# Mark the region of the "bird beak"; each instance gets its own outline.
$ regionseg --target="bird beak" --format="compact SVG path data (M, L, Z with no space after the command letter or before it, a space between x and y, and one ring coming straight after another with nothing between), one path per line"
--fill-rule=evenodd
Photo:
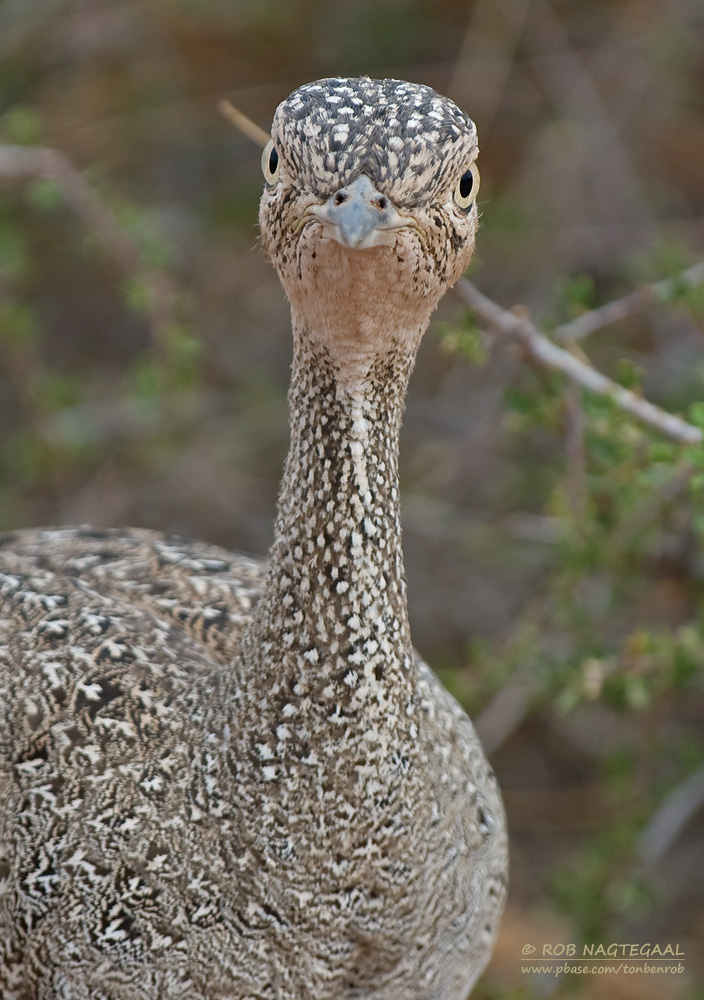
M323 235L336 241L347 248L364 249L380 245L394 245L395 239L389 231L410 226L416 228L414 220L409 217L401 215L388 197L377 190L366 175L361 175L353 181L337 191L322 205L314 206L310 213L323 224Z

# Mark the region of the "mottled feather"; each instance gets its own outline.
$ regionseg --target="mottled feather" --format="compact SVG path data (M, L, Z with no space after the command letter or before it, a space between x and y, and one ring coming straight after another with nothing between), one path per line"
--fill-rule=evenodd
M294 353L290 398L291 436L269 565L216 548L134 529L58 529L21 531L0 540L0 991L5 1000L344 1000L463 1000L488 961L506 889L506 827L496 782L467 717L412 649L401 544L397 457L404 396L420 338L438 298L466 266L474 246L477 211L459 209L452 192L477 155L475 126L453 103L420 85L364 79L320 81L300 88L276 111L272 133L281 166L263 195L260 213L263 246L275 264L292 305ZM328 236L309 210L363 174L410 219L388 245L353 251Z

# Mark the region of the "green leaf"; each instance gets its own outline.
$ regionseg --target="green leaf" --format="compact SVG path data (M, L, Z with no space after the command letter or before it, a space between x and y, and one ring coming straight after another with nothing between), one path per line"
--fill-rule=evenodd
M572 277L563 278L558 284L558 292L570 318L574 318L595 307L596 301L594 278L590 275L585 273Z
M645 372L628 358L620 358L617 365L616 379L620 384L626 388L631 389L641 387Z
M131 276L124 282L124 290L125 300L129 308L139 316L144 317L148 315L151 304L151 291L147 282L140 276Z
M38 338L38 328L35 315L32 309L25 303L13 300L8 300L4 302L0 301L0 338L15 346L25 346L35 342Z
M58 184L52 178L36 178L28 183L25 192L27 200L32 207L43 212L51 212L64 205L64 196Z
M38 145L43 139L43 121L36 109L26 104L16 104L6 111L0 119L0 134L7 142L17 145Z
M155 401L162 395L165 387L164 373L151 352L147 351L139 355L132 368L131 379L133 396L138 399L147 402Z
M467 313L461 323L442 323L438 325L438 333L441 347L444 352L450 354L459 354L466 360L473 364L480 365L484 364L488 353L485 335L474 321L470 313Z

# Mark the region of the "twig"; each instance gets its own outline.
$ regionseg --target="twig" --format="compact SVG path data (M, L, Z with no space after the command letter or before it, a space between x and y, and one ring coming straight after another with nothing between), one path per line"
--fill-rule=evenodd
M620 131L615 127L607 104L600 93L589 70L572 46L562 18L555 13L552 0L537 0L533 7L533 16L528 22L527 38L536 56L539 52L543 58L533 60L533 66L543 81L552 103L566 118L579 123L588 139L590 151L590 169L594 175L602 178L602 197L591 206L602 216L643 220L650 215L641 183Z
M475 728L486 753L491 756L500 748L521 725L529 714L532 699L536 691L536 680L528 671L519 670L482 711L475 721Z
M147 310L157 345L163 349L165 329L172 317L174 293L166 276L143 265L138 248L109 209L96 194L82 175L62 152L50 148L1 145L0 150L0 177L43 177L54 180L70 205L88 228L96 234L107 251L125 272L139 275L148 287ZM573 381L598 394L609 396L620 408L672 438L688 444L701 443L703 436L700 429L650 403L590 367L572 354L554 344L528 319L506 311L485 296L465 278L455 286L456 292L472 310L492 328L520 339L535 360L544 365L561 371ZM704 261L677 278L646 286L633 294L585 315L560 329L564 338L566 328L578 323L585 333L644 307L655 298L665 296L681 279L692 284L704 279ZM267 134L225 101L220 110L251 138L262 144Z
M601 43L591 56L590 69L593 76L600 84L600 91L609 93L609 111L614 126L621 132L638 105L647 99L648 92L653 85L653 78L647 40L655 29L658 14L654 6L645 11L642 0L626 0L620 10L616 10L610 27L606 28ZM614 86L614 79L619 82Z
M575 521L580 522L584 516L587 504L585 435L585 422L581 390L575 382L571 382L564 396L566 407L566 442L568 503Z
M173 319L175 294L166 275L145 265L136 244L114 215L64 153L53 148L0 145L0 177L45 178L51 180L57 185L66 201L83 223L98 239L106 251L122 271L140 278L147 287L146 309L156 346L163 350L167 328Z
M218 106L222 115L246 136L262 148L266 146L271 137L268 133L249 118L244 113L233 106L228 100L224 99L219 102Z
M497 115L511 73L516 68L515 51L520 40L532 0L515 0L511 3L497 4L491 0L480 0L472 8L466 26L464 36L446 92L456 98L460 104L471 100L471 112L481 124L482 134L486 136Z
M568 351L551 342L528 318L505 310L483 294L467 279L461 279L454 287L457 294L473 311L482 320L495 331L515 337L526 347L531 357L543 366L560 371L573 381L594 393L608 397L620 408L642 422L656 429L668 437L685 444L700 444L704 436L699 428L649 402L605 376Z
M653 524L664 510L676 500L678 496L686 490L692 478L698 470L696 466L689 462L685 462L675 467L674 474L658 488L654 489L648 496L647 501L634 511L617 529L612 537L612 544L616 550L621 550L627 547Z
M98 197L80 173L62 152L51 148L2 145L0 149L0 176L11 177L42 177L53 180L60 188L67 202L97 236L123 269L133 269L138 262L138 256L135 248L112 214Z
M701 261L675 277L650 284L646 284L629 294L583 314L571 321L556 328L552 334L556 339L565 341L582 339L597 330L643 311L655 302L666 301L681 286L691 287L704 282L704 261Z
M638 846L638 853L643 863L649 868L654 868L663 858L704 802L704 767L700 767L667 796L642 833Z

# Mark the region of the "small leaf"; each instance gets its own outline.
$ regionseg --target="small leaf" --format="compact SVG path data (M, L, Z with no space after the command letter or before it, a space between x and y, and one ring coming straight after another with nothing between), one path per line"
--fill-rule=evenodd
M565 278L560 281L558 288L570 319L576 317L593 308L596 302L595 287L594 280L591 275L585 273L572 277Z
M25 346L35 342L38 337L38 329L35 315L30 307L24 303L8 300L0 304L0 338L15 346Z
M692 423L699 427L704 429L704 402L695 402L690 405L689 412L689 418Z
M140 277L134 276L129 278L125 281L124 288L125 300L129 308L139 316L144 317L148 315L151 304L151 291L146 281Z
M51 212L62 206L64 202L63 193L57 183L52 178L36 178L27 185L25 193L27 200L32 207L43 212Z
M616 379L623 387L630 389L639 388L642 384L645 372L628 358L620 358L617 366Z
M8 142L18 145L37 145L42 141L43 133L43 124L41 116L32 106L24 104L17 104L7 110L0 120L0 133Z

